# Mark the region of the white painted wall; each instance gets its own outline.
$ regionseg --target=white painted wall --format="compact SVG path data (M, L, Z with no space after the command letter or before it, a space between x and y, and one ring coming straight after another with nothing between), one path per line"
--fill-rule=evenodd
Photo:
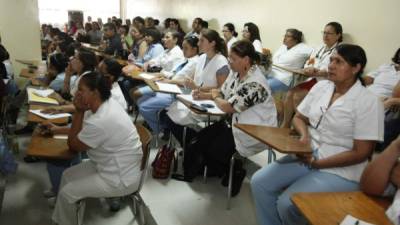
M18 77L21 67L25 67L20 64L15 62L15 59L28 59L39 60L41 59L40 36L40 30L37 0L0 0L0 33L2 40L2 44L6 47L10 54L14 67L15 73Z
M312 46L319 46L322 42L321 32L325 24L331 21L337 21L342 24L345 34L345 42L360 44L367 51L368 61L367 70L373 69L381 64L390 60L396 49L400 47L400 31L398 23L400 19L400 0L333 0L329 1L325 0L224 0L128 0L127 17L132 18L137 15L144 16L151 16L161 19L168 17L175 17L182 20L185 29L190 27L192 19L198 16L209 21L211 28L221 31L222 25L228 22L234 23L240 34L244 23L251 21L259 26L264 47L275 50L279 47L282 42L284 31L288 28L297 28L304 32L306 43Z

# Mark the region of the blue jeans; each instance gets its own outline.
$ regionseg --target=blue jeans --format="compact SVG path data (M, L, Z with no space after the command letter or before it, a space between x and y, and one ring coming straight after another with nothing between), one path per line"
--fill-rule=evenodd
M156 94L150 87L146 85L147 86L143 86L138 89L138 90L141 94L142 95L137 101L138 106L141 102L142 102L148 99L148 98L155 97L156 95Z
M161 93L156 93L154 97L148 96L143 96L139 99L138 104L139 112L143 117L150 127L154 133L159 133L160 131L164 126L163 123L162 125L161 123L159 128L158 119L158 112L163 109L171 105L171 104L174 100L174 99L173 95L169 94Z
M336 192L355 191L359 189L358 183L348 180L336 175L311 169L304 165L300 164L296 157L292 155L288 155L257 171L253 176L251 180L251 185L253 196L255 202L257 218L260 225L298 225L307 224L306 220L299 211L293 204L290 197L295 193L302 192Z
M267 77L267 82L269 86L271 89L272 93L281 92L287 92L289 90L289 86L288 86L279 80L273 77Z
M47 160L47 161L46 165L52 187L51 189L54 193L58 193L62 175L64 171L70 167L79 163L80 163L80 158L81 157L77 156L70 160L61 160L63 159L57 160Z

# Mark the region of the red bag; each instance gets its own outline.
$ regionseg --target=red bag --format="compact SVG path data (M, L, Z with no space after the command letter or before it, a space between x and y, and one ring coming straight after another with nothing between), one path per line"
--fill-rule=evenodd
M169 177L172 160L173 160L175 155L174 156L175 149L167 145L163 145L159 150L153 162L152 163L153 171L152 169L152 174L153 178L160 179L165 179Z

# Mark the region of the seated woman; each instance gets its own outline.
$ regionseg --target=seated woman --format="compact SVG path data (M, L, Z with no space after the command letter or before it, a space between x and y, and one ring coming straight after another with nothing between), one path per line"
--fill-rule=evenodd
M300 141L306 144L310 144L315 153L303 155L288 155L257 171L251 179L251 187L256 206L256 212L259 223L263 225L276 224L307 224L305 219L291 201L292 194L299 192L337 192L358 190L361 175L374 148L376 141L383 140L383 105L381 101L361 84L360 79L367 60L364 50L359 46L347 44L338 45L330 58L327 80L318 82L310 91L299 106L293 121L294 126L301 136Z
M298 69L303 68L304 64L309 57L312 51L312 49L303 43L303 36L302 32L296 29L287 29L283 40L283 44L273 55L272 61L276 65L291 69ZM273 93L280 92L284 92L289 90L290 85L293 80L293 75L292 73L276 67L273 67L270 73L267 78L270 87Z
M75 97L73 103L76 109L72 122L68 137L68 145L71 151L80 152L87 152L90 161L83 162L68 169L63 174L60 189L52 218L54 222L60 225L69 224L76 224L77 218L77 201L90 197L108 197L123 196L133 192L138 188L140 177L140 167L142 155L141 144L138 134L130 118L120 105L111 98L111 86L108 80L103 76L95 72L91 72L82 77Z
M131 37L132 35L134 41L132 46L131 53L128 57L128 61L133 61L143 59L144 56L148 48L147 43L145 40L145 30L144 28L140 28L140 29L134 26L131 26Z
M265 78L258 65L260 59L251 42L244 40L233 43L229 56L231 71L228 77L220 89L212 89L210 99L214 100L218 107L230 116L231 126L229 130L234 140L207 140L210 142L222 142L228 146L234 145L234 148L228 149L222 148L217 151L212 151L216 149L205 148L203 151L206 164L208 163L213 165L206 165L210 168L218 168L219 171L213 171L218 173L222 173L226 184L228 180L230 159L236 150L241 155L245 157L253 155L267 148L266 146L233 126L233 124L238 123L272 126L277 126L277 114L272 95ZM246 172L240 164L235 164L234 170L232 196L236 196L239 192L243 180ZM195 96L197 91L193 91ZM228 141L233 141L228 145ZM224 132L218 130L215 132Z
M201 33L198 44L200 52L204 53L199 58L196 66L194 79L186 79L185 86L193 90L197 89L200 92L196 92L196 97L200 98L211 97L210 89L219 88L225 81L229 73L229 65L226 56L227 52L225 43L224 41L215 30L204 29ZM168 127L180 142L182 139L183 125L190 125L197 124L197 119L193 117L189 109L179 102L175 101L168 110L168 117L163 118L165 119L164 124ZM194 132L194 130L189 129L187 137L189 140L190 133Z
M119 103L124 110L127 110L127 103L118 82L117 82L122 72L122 66L114 59L110 58L102 60L98 66L98 71L105 76L110 79L110 83L112 83L111 93L111 97L117 102Z
M164 47L166 48L163 53L156 57L157 58L152 59L144 64L143 69L146 71L152 67L162 67L161 74L168 74L172 72L174 68L175 68L184 61L183 53L180 47L182 42L181 37L179 33L175 31L171 31L166 33L163 39ZM132 90L131 96L135 102L141 101L145 99L145 97L150 97L156 95L147 85L138 89Z
M186 79L193 79L195 72L196 67L199 56L198 55L199 49L197 44L198 42L198 38L194 36L189 36L184 39L182 46L183 46L183 53L186 59L184 62L178 65L170 72L166 74L164 73L165 77L158 81L167 83L176 84L180 86L184 86ZM154 96L150 97L140 100L138 104L139 112L143 117L154 133L159 133L160 131L158 127L158 117L157 113L161 110L170 106L174 99L173 95L162 93L155 93Z
M400 136L398 136L382 153L378 155L368 164L363 173L361 177L360 186L361 190L366 193L371 195L384 196L395 196L394 202L390 208L386 211L386 215L391 219L394 224L399 224L399 220L400 216L399 211L400 196L398 191L400 186L400 164L398 160L400 156Z
M61 93L62 90L64 85L65 71L65 70L68 65L68 59L64 54L60 53L54 53L56 54L51 54L49 57L48 64L47 73L44 78L40 78L32 79L32 84L36 84L50 88L57 92Z
M235 26L231 23L226 23L223 27L223 31L222 29L223 34L227 47L228 51L230 51L232 44L236 42L238 40L237 38L238 34L235 30Z
M170 19L168 31L173 31L178 32L181 36L182 37L186 36L185 35L185 33L181 27L181 26L178 19L173 18L171 19Z
M376 70L364 76L364 80L370 91L371 91L381 98L384 99L391 97L393 90L395 86L400 80L400 47L396 52L392 59L392 63L383 64Z
M343 36L342 38L343 32L342 26L336 22L331 22L325 25L323 33L323 40L324 44L320 47L314 50L309 60L306 62L305 69L303 69L304 74L311 77L306 81L294 87L288 91L285 98L284 107L284 114L283 121L281 127L288 128L290 127L292 118L296 107L300 104L301 100L306 96L308 92L317 81L324 79L328 74L328 66L330 61L330 57L335 47L342 42Z
M65 112L74 112L74 108L73 104L69 100L69 96L70 97L74 97L77 90L80 79L85 75L89 73L94 71L97 66L97 61L96 56L92 51L81 49L75 52L75 56L71 58L69 63L65 71L65 75L63 88L62 92L64 97L68 97L68 98L63 98L62 96L55 93L49 96L55 99L59 102L60 106L50 107L43 112L54 112L52 113L60 112L58 113Z
M243 27L242 35L243 39L250 41L253 45L256 51L262 53L262 49L263 49L260 36L259 30L258 26L251 22L249 22L244 24L244 29Z

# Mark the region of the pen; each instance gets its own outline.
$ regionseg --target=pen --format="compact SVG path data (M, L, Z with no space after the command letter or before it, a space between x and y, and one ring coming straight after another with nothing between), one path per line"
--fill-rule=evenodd
M200 91L200 88L203 86L204 82L202 82L198 88L198 91Z

